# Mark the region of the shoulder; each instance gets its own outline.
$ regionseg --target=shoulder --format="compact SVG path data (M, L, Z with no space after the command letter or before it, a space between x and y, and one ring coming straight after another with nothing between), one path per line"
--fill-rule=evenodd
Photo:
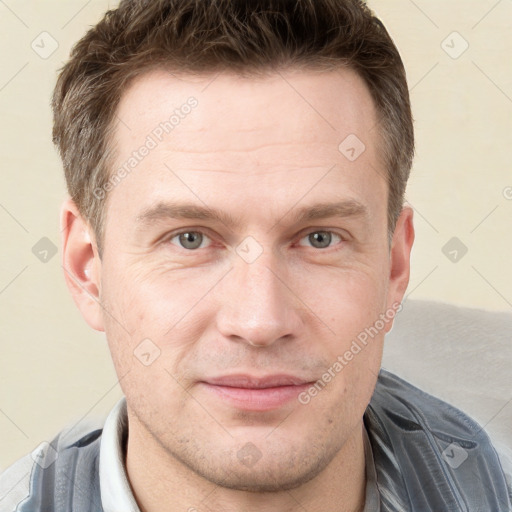
M370 405L388 417L398 420L397 415L403 418L407 418L430 430L436 430L441 429L454 435L468 436L488 441L488 436L480 425L461 410L446 402L420 389L387 370L381 369Z
M506 479L509 492L512 502L512 450L509 448L499 443L494 442L494 446L497 452Z
M501 460L483 427L459 409L421 390L386 370L381 370L375 390L365 415L365 422L374 452L377 470L388 477L393 472L394 485L407 491L402 495L410 498L417 507L428 507L433 503L440 507L449 504L456 510L469 504L481 504L480 510L510 510L511 492Z
M75 494L77 488L93 490L98 485L94 482L99 456L99 447L102 431L101 427L96 422L67 428L63 430L50 442L43 442L30 453L21 458L0 474L0 512L32 512L66 510L65 505L58 501L63 501L63 497L71 495L68 491L72 488ZM83 478L81 484L76 487L75 482L77 478Z

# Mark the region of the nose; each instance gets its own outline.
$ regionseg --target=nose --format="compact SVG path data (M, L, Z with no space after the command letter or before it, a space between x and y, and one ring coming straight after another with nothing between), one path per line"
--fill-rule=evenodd
M217 316L217 327L220 333L228 339L239 340L256 347L270 346L280 340L295 338L300 332L302 323L301 314L301 302L299 298L294 292L286 273L278 267L272 256L261 255L255 262L248 263L240 259L234 263L234 267L229 276L219 291L220 303Z

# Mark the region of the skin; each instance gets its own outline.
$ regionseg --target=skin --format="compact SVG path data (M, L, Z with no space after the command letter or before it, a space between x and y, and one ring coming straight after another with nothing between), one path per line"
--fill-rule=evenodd
M258 376L287 373L316 382L350 346L353 339L402 299L409 280L410 253L414 237L411 208L404 206L389 246L387 227L387 187L374 105L366 85L351 69L322 72L292 69L262 77L242 78L226 72L215 76L175 76L160 70L140 76L124 93L118 109L119 122L114 137L119 167L159 124L192 95L199 105L109 193L106 213L104 250L100 260L93 232L70 199L62 206L63 258L66 279L77 305L90 326L106 333L115 368L128 403L129 429L126 468L135 497L143 512L196 510L251 511L359 511L364 507L365 473L362 417L373 392L380 366L384 336L391 327L391 321L305 406L295 399L269 411L245 411L211 394L200 382L208 377L242 373ZM233 218L233 226L213 219L140 218L158 204L172 202L191 203L217 209ZM342 200L362 205L366 213L298 221L294 216L299 209ZM354 162L348 160L337 148L349 134L356 134L367 148ZM138 344L149 338L161 355L146 367L134 354ZM185 249L175 232L183 228L205 234L200 249ZM250 235L263 252L249 264L235 249ZM261 457L251 466L240 462L239 451L246 445ZM318 248L311 236L319 231L332 233L329 247Z

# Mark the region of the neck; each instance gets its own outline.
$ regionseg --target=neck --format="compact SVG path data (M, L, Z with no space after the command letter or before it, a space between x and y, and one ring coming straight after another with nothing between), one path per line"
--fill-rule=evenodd
M136 417L129 416L129 431L126 462L128 477L136 500L142 512L202 512L206 510L229 512L305 512L362 512L364 507L366 482L365 471L365 458L363 432L364 426L361 421L327 467L313 479L299 487L291 490L266 493L256 493L230 489L219 486L205 479L183 464L168 452L138 423Z

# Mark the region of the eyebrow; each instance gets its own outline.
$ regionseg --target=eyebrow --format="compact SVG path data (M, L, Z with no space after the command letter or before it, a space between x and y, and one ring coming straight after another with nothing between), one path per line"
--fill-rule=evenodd
M217 209L190 203L164 202L160 202L155 205L144 210L136 219L137 224L145 226L155 221L170 219L182 219L216 221L222 223L231 229L240 223L231 215L226 212ZM355 217L368 217L368 208L361 203L352 199L331 203L320 203L310 206L297 209L294 214L293 218L296 224L317 220L336 217L340 218ZM287 216L293 210L289 210L281 219Z

